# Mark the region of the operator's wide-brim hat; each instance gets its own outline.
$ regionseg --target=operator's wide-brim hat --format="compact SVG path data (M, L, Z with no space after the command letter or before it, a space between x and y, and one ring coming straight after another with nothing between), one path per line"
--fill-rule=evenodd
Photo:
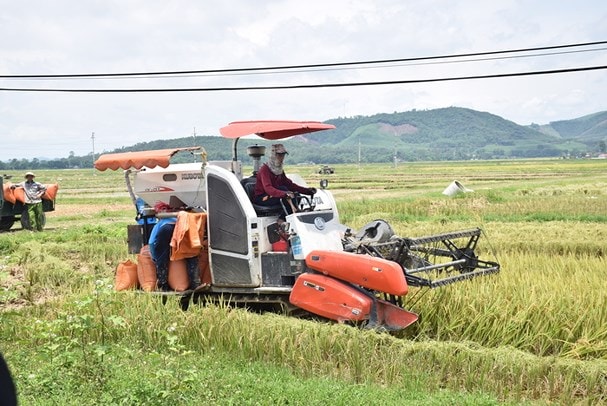
M283 144L273 144L272 147L272 153L277 154L288 154L288 152L284 146Z
M35 177L35 174L32 172L26 172L24 176L26 179L29 176Z

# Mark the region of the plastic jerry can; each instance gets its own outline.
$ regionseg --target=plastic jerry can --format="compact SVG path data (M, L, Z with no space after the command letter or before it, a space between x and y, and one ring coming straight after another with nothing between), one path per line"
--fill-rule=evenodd
M302 255L302 251L301 240L299 236L298 235L294 235L291 239L291 246L293 256Z

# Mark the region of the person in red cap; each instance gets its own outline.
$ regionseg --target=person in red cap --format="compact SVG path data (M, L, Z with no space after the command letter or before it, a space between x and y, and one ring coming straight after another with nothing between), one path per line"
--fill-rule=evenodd
M43 230L44 223L43 216L42 197L46 191L46 186L34 181L35 175L31 172L27 172L25 175L25 181L11 186L12 189L19 188L23 188L25 197L25 206L28 214L30 230L41 231Z
M273 206L279 204L281 199L294 199L294 192L312 196L316 193L316 188L306 188L296 184L289 179L286 175L283 168L284 158L288 153L283 144L272 144L271 153L269 160L260 169L257 174L257 180L254 191L254 203L259 205L268 206ZM287 201L285 205L290 215L291 211L290 203Z

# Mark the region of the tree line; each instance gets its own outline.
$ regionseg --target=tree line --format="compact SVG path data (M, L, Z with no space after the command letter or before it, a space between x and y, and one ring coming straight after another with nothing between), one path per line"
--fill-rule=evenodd
M37 158L34 158L30 160L26 159L12 159L5 162L0 160L0 170L25 170L48 169L64 169L93 167L93 157L92 153L87 155L81 156L70 155L69 157L46 160L41 160Z
M563 150L547 144L538 144L526 146L491 146L480 148L472 148L468 145L448 146L438 144L436 145L421 145L392 148L363 145L361 148L360 163L382 163L398 161L403 162L464 160L479 159L498 159L556 157L581 158L588 156L589 151L585 149ZM287 164L305 163L310 164L346 164L359 162L359 152L356 146L345 147L341 146L311 145L295 141L284 142L289 152ZM81 156L71 155L67 157L47 160L33 159L12 159L6 162L0 161L0 170L72 169L85 168L92 168L94 160L92 153ZM148 144L144 143L128 148L122 148L111 152L121 152L170 148L186 145L180 140L155 141ZM231 160L231 149L229 144L221 146L217 145L192 144L189 136L190 143L186 146L201 145L207 150L209 160ZM239 159L245 164L252 164L252 160L246 155L246 146L256 142L245 141L239 148ZM187 162L188 157L177 157L172 162ZM258 142L266 146L268 155L271 142ZM601 153L605 149L603 145L596 150Z

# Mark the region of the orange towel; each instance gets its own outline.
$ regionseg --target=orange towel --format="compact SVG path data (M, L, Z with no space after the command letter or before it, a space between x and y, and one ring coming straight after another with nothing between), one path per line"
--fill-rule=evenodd
M207 217L207 213L193 213L180 211L177 216L177 220L170 244L171 248L171 261L199 256L203 243Z

